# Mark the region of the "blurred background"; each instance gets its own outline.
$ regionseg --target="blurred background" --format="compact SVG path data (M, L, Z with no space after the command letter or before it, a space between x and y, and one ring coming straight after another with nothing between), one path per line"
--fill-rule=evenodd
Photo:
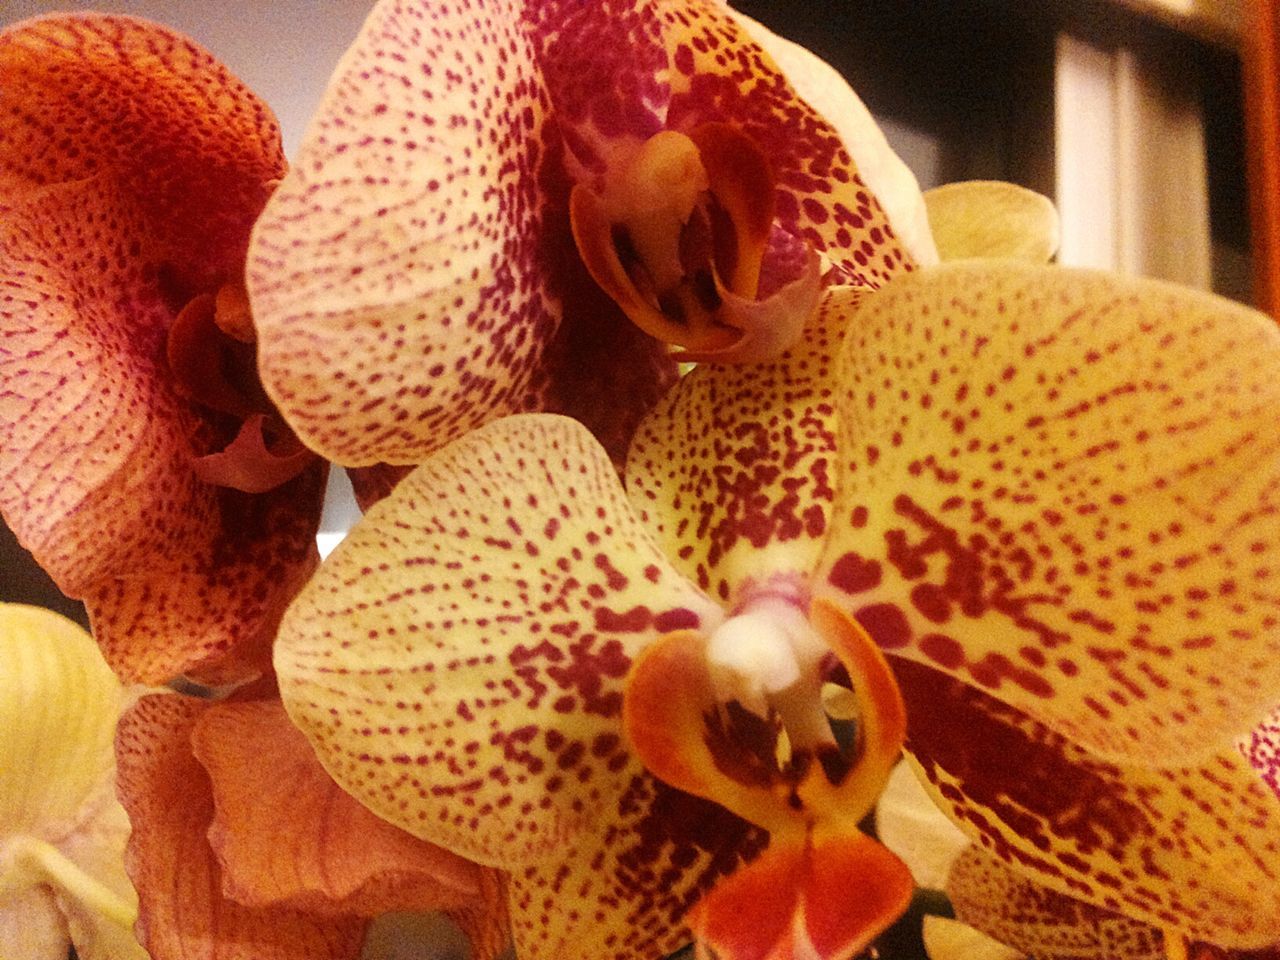
M820 55L847 76L925 188L956 180L983 178L1014 181L1054 198L1064 219L1061 261L1154 276L1212 290L1248 302L1252 298L1241 92L1242 0L825 0L738 0L735 6ZM0 4L0 25L59 9L96 9L140 15L169 24L199 40L265 99L281 119L286 150L293 154L331 71L372 6L370 0L273 0L203 0L199 3L132 0L62 3L7 0ZM0 599L38 603L78 615L5 529L0 529ZM337 539L355 514L339 490L325 523L327 540Z

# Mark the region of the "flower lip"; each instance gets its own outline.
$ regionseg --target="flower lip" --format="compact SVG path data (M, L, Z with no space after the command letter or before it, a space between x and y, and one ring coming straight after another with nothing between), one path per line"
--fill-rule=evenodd
M817 304L820 287L816 256L806 263L799 275L763 301L756 298L774 216L775 179L765 155L755 141L730 124L714 122L701 125L687 134L665 129L608 170L598 188L580 182L570 195L570 217L576 246L590 274L633 323L659 340L687 349L688 356L724 362L755 362L775 356L794 343Z
M166 345L167 359L177 392L203 408L213 426L212 452L194 457L192 470L203 482L258 494L274 489L299 475L314 459L281 418L263 388L257 373L253 321L242 282L224 283L215 293L198 293L178 313L169 330Z

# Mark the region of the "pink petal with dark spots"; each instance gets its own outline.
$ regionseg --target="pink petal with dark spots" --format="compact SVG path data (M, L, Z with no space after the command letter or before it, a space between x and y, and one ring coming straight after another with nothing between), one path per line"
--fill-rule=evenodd
M1274 415L1280 404L1280 331L1270 319L1218 298L1157 283L1064 269L976 262L931 268L870 297L852 322L838 369L841 461L835 517L819 580L886 648L972 682L1086 749L1143 762L1155 757L1202 757L1252 729L1273 705L1280 677L1280 442Z
M607 455L577 422L553 415L522 415L483 427L434 455L366 514L289 608L276 644L276 666L286 707L340 785L375 812L411 833L478 861L506 868L553 855L576 835L601 827L600 817L634 775L620 719L624 677L636 653L664 631L717 623L720 610L674 571L634 518Z
M833 518L836 473L835 358L844 330L865 294L854 288L836 288L828 292L803 341L776 362L751 366L701 365L682 379L641 424L627 457L626 484L632 502L672 561L704 590L731 606L742 590L778 577L799 586L816 564Z
M1233 748L1193 762L1152 752L1137 762L1117 763L1072 743L1017 709L926 666L903 660L894 664L909 717L907 748L929 779L934 800L969 834L977 836L988 853L1048 888L1112 912L1221 946L1253 949L1274 943L1280 918L1280 799Z
M959 919L1029 956L1051 960L1163 960L1168 956L1161 931L1149 925L1093 906L1041 886L1011 869L1008 865L973 846L962 853L953 866L946 890Z
M264 381L283 414L309 447L343 464L413 463L467 430L507 413L541 408L583 417L614 455L620 455L637 420L672 377L661 346L634 333L618 308L601 297L578 259L568 224L568 191L575 181L590 179L665 126L686 131L714 119L739 126L776 157L780 223L828 255L845 281L876 285L912 263L837 132L797 95L775 65L725 9L711 2L659 3L484 2L463 7L434 5L418 0L383 0L344 59L292 169L256 229L248 271ZM870 122L854 127L875 156L892 154Z
M262 665L218 663L239 648L259 654L285 604L314 561L314 535L323 487L323 468L317 463L288 484L258 498L211 486L197 479L191 463L209 441L207 420L176 393L164 359L164 335L173 315L158 276L162 257L137 202L104 174L90 179L32 189L11 202L0 229L0 265L5 276L0 311L0 369L5 385L6 416L0 423L0 507L17 535L68 594L85 599L106 658L124 679L162 684L181 672L202 673L209 679L256 673Z
M215 814L209 777L191 752L191 732L206 703L174 695L145 697L122 718L117 741L118 788L133 827L125 862L140 895L139 941L156 960L356 960L367 921L354 917L320 918L294 910L244 907L221 896L221 871L205 836Z

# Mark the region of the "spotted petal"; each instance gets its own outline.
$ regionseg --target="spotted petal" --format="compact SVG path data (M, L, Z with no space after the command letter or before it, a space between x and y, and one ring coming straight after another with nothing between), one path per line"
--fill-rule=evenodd
M854 288L830 289L803 341L774 363L745 366L701 365L684 377L639 426L626 461L626 485L633 504L667 554L690 579L730 606L742 590L776 578L790 581L795 590L816 563L830 527L835 496L836 444L834 358L845 329L865 294Z
M319 467L255 502L196 480L190 464L209 440L209 425L175 391L164 358L164 337L186 288L237 269L250 224L281 161L274 139L242 145L234 136L275 136L265 109L198 50L158 27L112 18L48 18L0 34L0 111L6 112L0 142L0 170L9 178L0 233L0 507L18 536L67 593L86 600L104 654L122 677L162 683L183 670L200 671L235 647L267 639L285 600L313 561L312 541L322 487Z
M1134 763L1116 763L1085 750L998 699L925 666L902 660L895 667L909 719L907 749L929 782L934 800L992 855L1051 890L1153 926L1226 947L1260 948L1275 942L1280 921L1280 799L1234 747L1197 761L1151 754Z
M249 267L250 290L260 333L260 362L271 396L308 446L343 464L413 463L468 429L497 416L533 408L580 414L619 455L638 415L656 400L672 371L659 344L640 336L595 286L579 261L569 229L568 196L573 182L602 174L611 159L665 128L687 131L716 120L736 125L770 151L777 178L781 228L825 251L849 282L878 284L912 262L855 166L855 157L888 151L861 123L848 128L875 146L854 149L788 85L779 68L725 8L711 0L663 4L488 1L464 6L441 6L418 0L383 0L342 63L292 169L256 227Z
M636 652L665 630L717 621L719 610L675 573L633 518L608 458L576 422L550 415L527 415L496 422L456 442L405 478L392 494L371 509L298 597L281 626L275 658L285 705L335 779L372 810L410 832L483 862L506 866L545 856L594 820L602 798L618 795L632 777L619 719L623 678Z
M759 845L758 836L738 819L653 782L624 742L620 716L624 678L635 655L664 631L715 625L719 609L674 572L633 515L606 453L573 420L549 415L525 415L497 421L452 444L420 466L361 520L291 607L277 643L276 662L286 706L336 780L375 812L406 830L471 858L512 870L511 916L520 956L550 958L593 948L636 960L676 945L679 916L710 882Z
M1160 284L1051 268L973 262L942 266L906 279L870 298L851 329L839 367L842 466L822 578L885 649L928 664L979 686L1089 750L1120 758L1202 757L1256 726L1280 687L1280 564L1280 439L1273 422L1280 400L1280 333L1270 319L1216 298Z
M269 109L206 51L187 38L159 25L127 17L60 14L21 22L0 35L0 206L41 186L106 175L121 193L137 199L146 228L144 235L164 250L172 279L183 286L211 285L241 268L251 225L284 166L278 126Z
M1026 955L1049 960L1164 960L1168 955L1161 931L1145 923L1103 910L1039 886L975 846L968 849L954 864L947 889L958 918Z

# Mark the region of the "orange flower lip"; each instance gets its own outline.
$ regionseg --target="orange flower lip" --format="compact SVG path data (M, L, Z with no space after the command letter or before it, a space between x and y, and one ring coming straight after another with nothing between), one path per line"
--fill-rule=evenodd
M214 452L194 458L193 470L205 482L250 493L263 493L290 481L315 460L315 455L305 448L281 418L262 387L257 375L253 325L242 283L228 283L215 294L198 294L179 312L167 335L167 358L177 392L209 411L213 420L221 413L237 422L233 439L214 442ZM227 430L214 428L216 433L225 434Z

